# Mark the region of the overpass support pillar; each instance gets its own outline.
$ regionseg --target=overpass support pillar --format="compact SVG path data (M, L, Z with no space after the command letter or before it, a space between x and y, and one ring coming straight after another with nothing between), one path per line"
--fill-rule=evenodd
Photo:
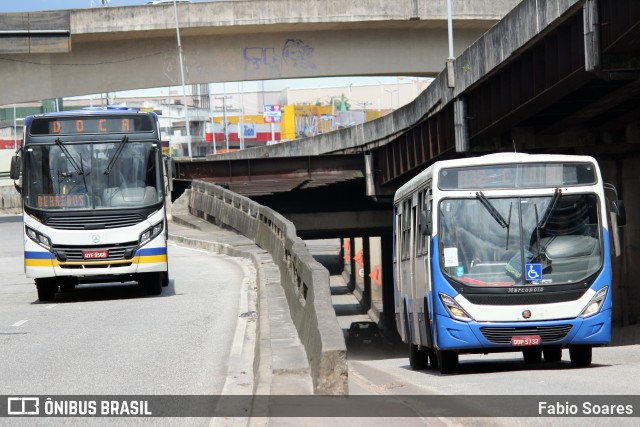
M395 305L394 294L393 271L393 266L392 231L382 233L381 240L381 253L382 297L382 303L383 311L381 320L384 328L390 331L395 331Z
M366 311L371 310L371 279L370 275L371 271L371 252L370 237L363 237L363 268L364 272L363 277L363 292L361 304Z
M455 148L456 152L468 152L470 149L470 141L467 123L466 102L464 98L460 98L454 101L454 121L455 143Z
M350 243L350 249L349 264L350 268L349 271L350 275L348 283L348 287L351 292L354 292L356 288L357 269L357 265L355 261L355 257L354 256L356 252L356 240L353 236L348 239Z

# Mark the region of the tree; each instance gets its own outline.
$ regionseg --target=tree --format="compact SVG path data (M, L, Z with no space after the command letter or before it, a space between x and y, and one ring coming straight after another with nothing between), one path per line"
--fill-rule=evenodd
M350 102L349 101L345 96L343 92L340 97L332 96L329 101L327 101L326 105L331 106L333 102L333 108L337 111L341 111L344 102L344 107L346 111L350 110L351 106Z

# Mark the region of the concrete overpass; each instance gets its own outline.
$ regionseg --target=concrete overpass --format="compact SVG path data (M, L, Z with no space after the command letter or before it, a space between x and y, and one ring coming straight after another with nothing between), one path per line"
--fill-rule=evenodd
M215 156L209 161L186 161L177 163L177 178L185 184L192 177L220 183L237 193L250 195L255 200L276 210L296 224L299 234L306 237L340 236L368 240L369 236L381 236L383 306L393 311L393 290L391 286L391 198L397 188L436 160L514 150L535 153L591 154L599 161L605 181L615 184L626 203L629 221L624 229L623 256L614 260L614 322L624 325L640 321L640 287L635 279L640 273L637 242L640 237L640 201L638 197L640 157L640 52L637 47L640 36L640 3L634 0L566 0L551 2L524 0L499 23L464 51L454 62L455 87L451 88L444 72L412 103L378 120L312 138ZM368 271L364 271L365 295Z
M328 2L323 0L255 0L206 3L178 4L178 15L188 84L216 82L355 75L410 75L433 76L439 73L448 55L445 0L348 0ZM0 79L0 105L18 102L113 91L168 86L181 84L173 5L149 5L25 13L0 13L3 36L0 40ZM520 0L469 0L456 2L454 12L455 50L458 54L507 13Z

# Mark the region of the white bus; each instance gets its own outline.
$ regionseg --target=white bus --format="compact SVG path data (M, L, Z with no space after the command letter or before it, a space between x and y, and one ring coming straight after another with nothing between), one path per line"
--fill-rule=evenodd
M537 155L501 153L481 157L436 162L399 189L394 198L394 282L396 323L399 334L409 346L409 361L413 369L437 368L443 373L456 371L459 354L521 351L526 362L555 361L561 360L563 347L568 349L573 366L591 366L592 347L609 343L611 335L612 279L609 242L618 238L616 227L625 223L624 206L617 196L608 205L604 189L616 190L612 186L603 184L597 161L588 156ZM608 219L609 205L615 213Z
M72 291L76 284L136 281L151 295L158 295L168 283L167 240L167 221L165 207L165 187L157 115L119 107L107 107L30 116L25 119L23 144L12 161L11 179L21 179L18 187L22 195L24 230L24 266L27 277L35 278L39 301L52 301L57 291Z

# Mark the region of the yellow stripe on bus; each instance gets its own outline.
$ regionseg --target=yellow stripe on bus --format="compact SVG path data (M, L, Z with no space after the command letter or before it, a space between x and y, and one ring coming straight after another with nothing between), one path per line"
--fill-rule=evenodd
M103 265L131 264L146 263L167 263L167 255L156 255L154 256L147 256L135 257L129 260L105 261L77 262L63 262L53 259L25 259L25 266L30 267L49 267L72 266L85 266L87 267Z
M139 259L138 263L166 263L167 261L167 256L165 255L156 255L154 256L144 256L138 257Z
M30 267L51 267L53 266L52 259L25 259L25 266Z

